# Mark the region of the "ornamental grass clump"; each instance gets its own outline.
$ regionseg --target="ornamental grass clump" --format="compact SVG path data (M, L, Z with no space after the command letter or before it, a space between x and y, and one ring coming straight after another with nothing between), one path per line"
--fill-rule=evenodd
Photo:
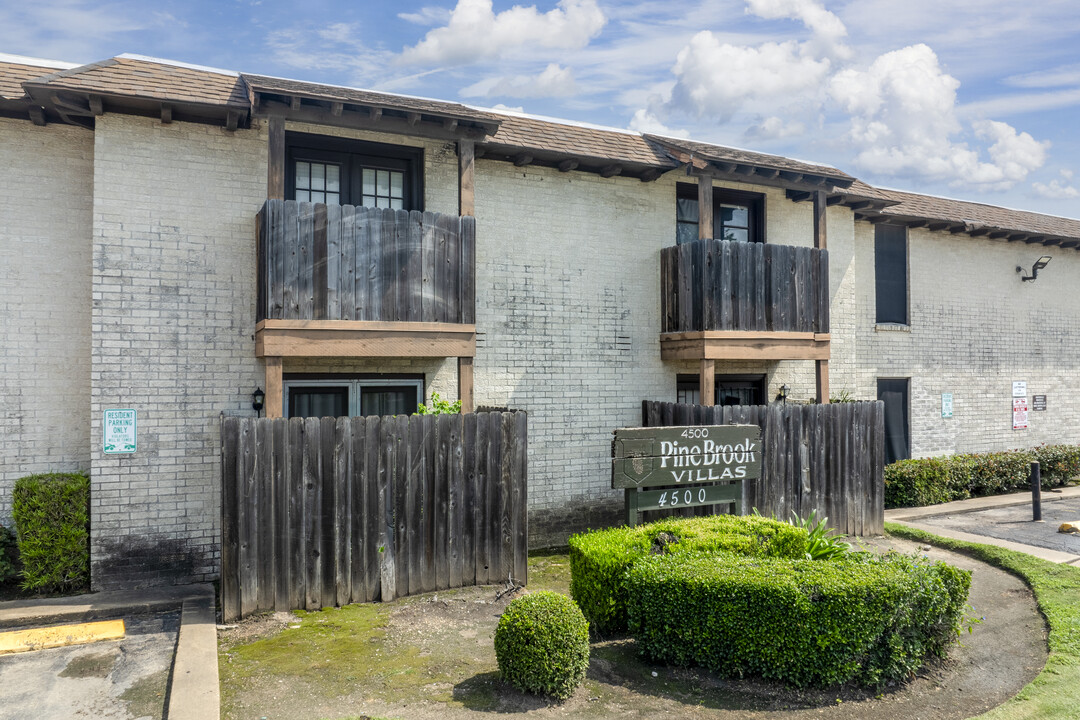
M501 676L507 682L525 692L550 696L562 701L570 697L583 680L589 663L589 626L580 609L566 596L547 591L539 591L516 599L509 604L499 620L494 639L496 656Z

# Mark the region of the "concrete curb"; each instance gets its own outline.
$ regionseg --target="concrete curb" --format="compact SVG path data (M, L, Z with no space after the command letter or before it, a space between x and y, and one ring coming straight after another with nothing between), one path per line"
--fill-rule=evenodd
M112 591L53 599L9 601L0 603L0 629L41 625L181 610L181 622L169 685L167 715L168 720L217 720L220 716L220 696L217 653L215 594L212 584L201 584L129 591Z

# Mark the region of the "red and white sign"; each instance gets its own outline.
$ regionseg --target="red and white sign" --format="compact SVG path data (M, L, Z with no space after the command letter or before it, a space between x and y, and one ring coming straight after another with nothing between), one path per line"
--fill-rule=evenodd
M1029 411L1028 401L1026 397L1023 398L1013 398L1013 429L1029 429L1028 415Z

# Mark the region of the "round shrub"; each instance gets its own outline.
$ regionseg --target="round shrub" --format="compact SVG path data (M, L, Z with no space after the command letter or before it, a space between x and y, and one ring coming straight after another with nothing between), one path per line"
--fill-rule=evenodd
M89 516L90 481L88 476L78 473L60 473L27 476L16 480L12 497L12 512L16 528L19 555L22 563L22 589L35 591L68 592L84 590L90 583Z
M588 623L575 603L564 595L546 591L539 591L516 599L510 603L500 618L495 634L494 643L499 670L504 680L525 692L548 695L560 700L568 698L584 678L589 662L589 642Z
M808 535L806 530L787 523L759 516L714 515L710 516L664 520L634 527L619 527L574 535L569 540L571 572L571 594L595 631L604 634L620 632L626 630L626 571L637 561L652 554L669 554L673 555L731 553L742 556L798 559L806 556Z

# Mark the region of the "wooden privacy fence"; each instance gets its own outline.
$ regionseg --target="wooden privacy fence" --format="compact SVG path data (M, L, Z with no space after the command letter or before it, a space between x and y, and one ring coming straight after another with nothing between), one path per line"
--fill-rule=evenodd
M827 516L831 527L852 535L882 534L884 519L884 405L880 402L869 402L799 405L774 404L765 406L705 406L643 401L643 425L647 427L689 425L757 424L762 428L762 476L760 480L746 482L746 511L756 507L761 514L789 518L792 511L805 518L814 510L819 518Z
M225 418L222 422L222 554L221 587L223 616L227 621L258 611L308 609L395 597L467 585L527 581L527 418L523 411L459 415L273 419Z
M826 250L775 244L706 239L661 249L661 332L733 331L829 333L829 296L828 255Z
M257 320L275 319L428 322L471 324L475 322L475 218L424 212L278 200L267 200L257 216L258 279Z

